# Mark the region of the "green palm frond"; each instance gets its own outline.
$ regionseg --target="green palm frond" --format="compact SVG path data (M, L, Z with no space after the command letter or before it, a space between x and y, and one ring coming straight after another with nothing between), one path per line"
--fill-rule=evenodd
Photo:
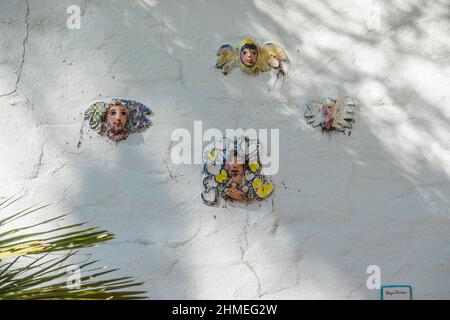
M28 254L34 254L64 250L82 248L93 246L105 241L113 239L113 235L105 230L97 231L97 227L83 228L79 229L85 223L74 224L56 228L49 231L31 232L31 230L44 225L48 225L53 222L63 219L66 215L61 215L54 218L33 224L14 228L0 232L0 259L11 258ZM0 230L3 230L9 224L17 220L22 219L48 206L34 207L30 207L26 209L2 218L2 210L16 202L18 200L10 198L0 204ZM27 230L29 233L22 233Z
M72 250L94 246L114 238L113 234L95 227L82 227L85 223L72 224L43 231L38 228L48 226L57 221L61 221L68 215L62 215L36 223L26 224L24 218L47 207L31 207L9 215L3 214L4 209L17 202L20 198L9 198L0 203L0 300L5 299L11 300L18 299L81 299L85 300L98 299L144 299L144 291L124 291L122 290L140 286L144 283L136 283L131 277L103 278L118 269L106 270L102 268L88 269L98 261L80 263L76 265L79 274L78 285L74 286L69 283L70 275L67 270L75 265L68 260L74 259L77 252ZM20 222L21 226L8 228L13 221ZM56 259L50 256L57 254Z

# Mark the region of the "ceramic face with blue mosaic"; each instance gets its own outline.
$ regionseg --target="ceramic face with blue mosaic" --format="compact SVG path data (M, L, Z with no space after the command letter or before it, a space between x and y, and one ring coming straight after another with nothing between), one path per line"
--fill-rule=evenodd
M265 199L271 195L273 191L273 184L262 172L262 165L260 159L260 152L261 146L259 142L245 137L232 140L225 138L217 141L204 152L204 161L203 172L205 176L203 180L203 191L201 196L204 203L211 206L219 205L221 200L234 201L247 203L256 200L261 200Z
M148 106L136 101L123 99L113 99L108 102L99 101L92 104L88 107L84 113L84 119L90 128L99 134L108 138L113 141L118 142L127 138L130 134L142 132L151 126L151 122L148 117L153 113Z

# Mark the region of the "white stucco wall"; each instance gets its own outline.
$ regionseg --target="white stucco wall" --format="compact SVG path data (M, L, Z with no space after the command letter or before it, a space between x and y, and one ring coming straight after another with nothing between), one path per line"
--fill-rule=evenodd
M450 95L450 7L447 0L344 1L286 0L213 1L139 0L133 1L29 0L29 12L26 0L0 0L0 128L0 196L24 195L23 204L52 204L46 215L70 212L72 221L87 221L116 233L116 240L91 250L101 261L141 280L152 299L169 298L379 299L379 291L366 289L367 265L380 265L383 284L412 284L415 299L450 298ZM200 165L174 165L170 160L170 134L177 128L193 129L193 120L203 120L203 128L280 128L280 171L272 178L276 187L273 197L259 206L215 208L204 207L200 199L202 173ZM93 134L85 136L79 149L81 114L89 103L106 96L135 99L152 107L154 126L144 134L131 136L126 142L115 145ZM225 42L235 45L246 36L283 45L291 60L288 77L275 83L274 73L250 77L236 69L226 77L214 68L216 49ZM352 136L324 135L304 123L301 106L309 99L326 96L354 96L361 102ZM81 30L69 30L66 26L68 5L78 5L82 11ZM170 178L165 161L176 179Z

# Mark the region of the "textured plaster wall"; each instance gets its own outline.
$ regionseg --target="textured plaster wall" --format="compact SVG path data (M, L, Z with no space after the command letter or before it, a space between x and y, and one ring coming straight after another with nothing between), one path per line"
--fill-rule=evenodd
M116 240L90 251L104 262L144 282L151 298L175 298L378 299L379 291L366 289L367 265L380 265L384 284L412 284L416 299L450 298L450 94L450 5L448 0L340 1L286 0L212 1L138 0L134 1L30 0L0 0L0 196L23 195L22 204L53 204L43 215L50 216L70 211L72 221L87 221L116 233ZM260 205L205 208L199 197L202 177L200 165L174 165L170 160L170 135L175 128L193 129L193 120L203 120L203 128L280 128L280 171L272 178L277 188L272 198ZM116 145L86 132L79 148L81 114L89 103L106 96L135 99L149 105L154 110L153 127L143 134L130 137L126 142ZM215 53L220 43L236 44L245 37L282 44L291 59L287 78L277 81L273 73L250 77L235 69L227 78L214 69ZM304 123L301 106L309 99L326 95L354 96L361 102L352 136L324 135ZM80 31L66 28L68 5L79 5L82 14Z

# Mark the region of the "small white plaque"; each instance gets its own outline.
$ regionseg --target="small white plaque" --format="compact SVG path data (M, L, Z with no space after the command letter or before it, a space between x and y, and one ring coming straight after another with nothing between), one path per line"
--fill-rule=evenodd
M408 285L387 285L385 286L381 286L381 299L384 300L412 300L412 287Z

